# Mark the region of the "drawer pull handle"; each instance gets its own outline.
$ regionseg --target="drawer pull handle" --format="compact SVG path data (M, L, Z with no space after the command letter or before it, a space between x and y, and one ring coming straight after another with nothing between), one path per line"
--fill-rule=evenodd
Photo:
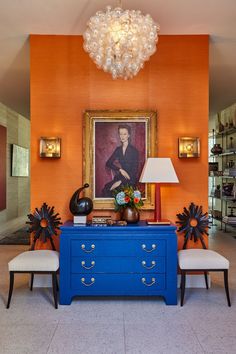
M82 284L86 286L90 286L94 284L95 280L95 278L91 278L91 283L87 283L85 282L85 278L81 278L81 280Z
M152 244L151 249L147 249L146 247L148 247L144 244L142 244L142 249L145 251L149 253L154 251L156 248L157 247L156 244Z
M85 265L85 261L82 261L81 263L82 267L86 269L87 270L92 269L95 265L95 261L91 261L91 266L87 266Z
M154 261L151 262L151 266L147 266L146 263L146 261L142 261L142 266L147 269L151 269L155 267L156 266L156 262Z
M82 243L81 248L84 252L89 253L93 252L95 248L95 245L93 244L91 245L91 249L89 250L86 249L84 243L83 245Z
M149 287L155 284L156 283L156 279L154 278L152 278L152 282L150 283L146 283L146 278L142 278L142 283L147 286Z

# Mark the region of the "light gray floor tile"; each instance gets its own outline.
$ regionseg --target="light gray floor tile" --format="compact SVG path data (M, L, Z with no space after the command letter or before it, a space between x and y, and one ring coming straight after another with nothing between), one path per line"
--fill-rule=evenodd
M92 324L81 321L80 323L66 324L59 324L49 348L48 354L85 354L125 354L124 341L124 332L123 323L106 324L96 323Z
M110 324L116 323L123 322L123 303L121 299L115 298L109 298L105 299L101 298L79 298L81 299L76 298L76 299L72 301L71 305L64 306L60 306L60 308L63 312L60 321L62 323L81 322L81 320L87 323L91 323L92 324L97 322L107 324L112 323Z
M22 285L22 287L14 289L10 306L10 308L6 309L7 294L1 306L0 304L0 314L1 318L0 323L20 325L21 323L27 324L42 323L40 322L54 323L58 321L61 317L62 313L54 308L53 296L51 290L47 288L39 288L35 289L31 292L27 286Z
M14 325L10 324L4 325L0 324L0 354L30 354L34 353L39 354L46 354L50 343L57 325L47 324L45 319L45 322L41 323L35 321L34 325L30 324L26 325L25 323Z
M174 316L178 318L180 310L179 306L166 306L164 300L159 298L151 299L131 299L124 303L124 316L125 322L132 323L144 323L148 321L153 321L165 318L173 320ZM181 320L184 317L181 313Z
M235 335L231 336L224 332L220 333L217 332L217 336L216 337L215 333L210 333L207 331L197 335L199 341L200 341L205 353L210 354L210 353L215 354L215 353L228 354L235 354L236 350L236 339Z
M171 322L160 318L155 321L144 323L125 323L125 334L126 354L150 354L169 353L167 354L176 353L204 353L204 352L195 334L189 325L185 322L178 321L173 318Z

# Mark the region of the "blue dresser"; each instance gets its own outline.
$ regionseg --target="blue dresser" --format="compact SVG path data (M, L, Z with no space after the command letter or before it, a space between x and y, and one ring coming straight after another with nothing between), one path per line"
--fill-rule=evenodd
M60 244L60 304L64 305L69 304L74 296L94 296L105 295L110 296L114 295L129 296L164 296L167 305L177 305L177 246L176 227L172 225L170 226L149 226L144 222L140 222L136 224L124 226L74 226L72 222L67 222L61 227Z

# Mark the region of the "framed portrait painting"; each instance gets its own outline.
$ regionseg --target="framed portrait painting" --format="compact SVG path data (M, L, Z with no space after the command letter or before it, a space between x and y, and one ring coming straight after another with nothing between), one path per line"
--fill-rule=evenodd
M154 191L150 185L139 183L139 179L144 164L147 157L152 156L156 156L157 150L157 115L155 111L95 111L90 110L85 112L84 116L83 139L83 183L89 183L90 187L86 191L86 196L92 198L94 205L94 209L114 209L113 194L115 189L119 189L119 186L128 184L139 189L142 193L144 204L143 209L154 209Z

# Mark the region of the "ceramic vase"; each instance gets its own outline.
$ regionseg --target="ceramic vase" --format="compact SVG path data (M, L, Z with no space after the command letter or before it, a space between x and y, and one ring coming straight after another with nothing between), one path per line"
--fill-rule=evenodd
M212 154L216 155L221 154L223 150L221 146L219 145L221 144L214 144L214 145L211 150Z
M126 207L123 211L121 216L122 218L122 220L126 221L128 223L135 223L139 221L140 215L138 210L134 208L128 207Z

